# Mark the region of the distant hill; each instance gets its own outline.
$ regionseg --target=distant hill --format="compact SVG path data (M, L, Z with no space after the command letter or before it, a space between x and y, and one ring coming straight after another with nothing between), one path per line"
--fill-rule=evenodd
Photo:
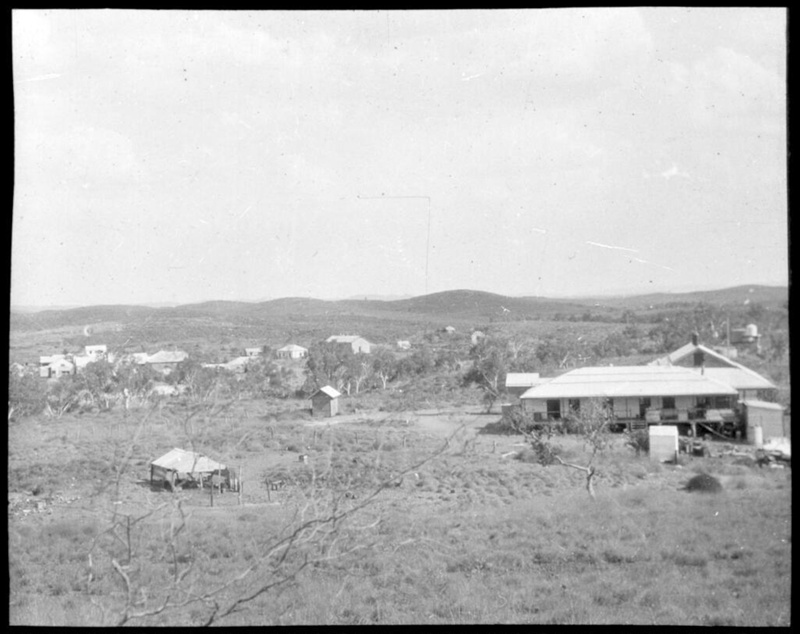
M42 330L63 327L77 326L81 327L101 322L125 322L144 319L154 315L161 309L132 305L109 305L107 306L95 306L25 313L19 313L12 310L10 314L10 330Z
M405 295L372 295L369 294L365 295L356 295L343 299L346 300L356 300L379 301L395 301L400 300L409 299L413 296Z
M461 289L441 292L404 299L388 300L351 299L345 300L323 300L299 297L282 298L256 303L237 301L213 301L175 306L161 307L134 305L108 305L28 312L10 311L10 329L28 331L67 327L81 327L102 322L135 323L189 319L245 321L261 320L266 317L297 317L327 316L341 318L356 316L391 319L405 319L411 316L435 318L441 320L551 319L558 315L580 315L590 312L595 315L616 314L625 309L642 310L665 308L676 305L702 302L720 306L741 306L747 303L758 303L767 308L784 306L788 299L788 288L754 285L745 285L726 289L681 293L660 293L627 297L608 297L559 299L539 297L513 297L487 292Z
M757 303L769 307L783 306L789 299L788 287L757 285L742 285L730 288L715 290L674 293L658 293L629 296L618 296L576 299L571 300L610 306L630 308L642 308L651 306L655 307L681 303L706 303L719 306L740 306L746 303Z
M576 301L531 297L512 297L482 291L462 290L442 292L390 302L391 309L430 315L479 318L506 317L512 319L525 317L530 318L542 318L556 314L577 311L584 312L588 305Z

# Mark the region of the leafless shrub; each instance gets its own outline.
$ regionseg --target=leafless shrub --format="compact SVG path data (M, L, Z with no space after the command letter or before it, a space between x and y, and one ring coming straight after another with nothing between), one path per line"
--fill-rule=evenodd
M166 501L134 512L121 512L121 486L131 462L132 448L145 429L146 415L138 426L128 450L115 455L116 471L110 503L105 520L106 527L95 535L88 553L85 591L102 614L104 624L125 625L146 625L188 607L199 625L215 625L246 609L258 599L294 582L303 570L345 559L372 545L378 537L369 533L381 524L381 516L370 513L370 508L381 493L444 452L450 444L452 436L438 449L413 464L382 479L365 492L354 495L350 486L333 472L335 460L330 460L319 472L311 463L309 481L303 486L295 488L296 504L290 518L272 535L261 536L251 544L250 555L239 568L221 575L210 574L203 550L189 538L190 526L196 526L182 493L175 490ZM225 403L193 404L186 410L183 429L190 438L197 434L191 423L202 414L225 407ZM162 527L156 539L152 536L153 525ZM148 549L141 546L145 535L149 536ZM158 550L155 560L148 555Z

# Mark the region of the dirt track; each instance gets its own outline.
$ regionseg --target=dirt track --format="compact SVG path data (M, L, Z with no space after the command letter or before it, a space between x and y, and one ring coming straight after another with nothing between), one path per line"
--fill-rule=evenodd
M433 435L445 438L451 435L463 425L467 431L475 432L488 423L496 421L500 417L500 413L484 414L481 408L470 408L465 410L443 409L422 410L411 412L392 412L368 411L355 414L340 415L332 418L323 418L306 423L305 427L323 427L342 424L361 424L388 421L404 423L410 427Z

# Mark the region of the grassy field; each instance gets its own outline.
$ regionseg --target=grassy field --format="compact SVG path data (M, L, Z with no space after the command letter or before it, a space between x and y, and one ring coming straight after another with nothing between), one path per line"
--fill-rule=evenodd
M598 458L597 500L588 498L580 472L560 466L543 467L527 460L522 437L484 433L499 416L480 414L480 406L392 412L361 408L329 421L309 418L301 400L271 403L241 401L198 408L175 400L147 410L24 419L8 428L10 624L70 626L114 624L128 605L131 613L157 610L166 588L181 586L183 606L127 621L132 625L199 625L274 578L282 582L217 621L220 625L498 623L784 626L790 625L791 563L791 470L755 468L730 457L682 458L680 465L658 465L624 447L621 438ZM213 508L208 490L170 492L150 488L148 462L174 447L194 449L242 470L245 485L240 506L237 494L216 495ZM306 519L359 508L335 530L294 544L282 561L261 559L290 530ZM679 489L693 474L708 472L723 482L722 494L688 493ZM558 438L564 457L579 463L587 457L577 437ZM121 565L135 591L130 593L111 559ZM280 489L269 489L267 480L284 482ZM373 499L368 496L389 481Z

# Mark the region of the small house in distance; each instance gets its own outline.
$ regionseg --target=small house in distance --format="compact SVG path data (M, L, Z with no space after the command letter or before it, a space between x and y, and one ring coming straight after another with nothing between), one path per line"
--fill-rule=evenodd
M107 345L88 345L84 347L85 356L92 358L91 361L96 361L106 357L107 355Z
M262 348L260 347L252 347L250 348L245 348L245 355L248 357L257 357L261 355L262 353Z
M51 357L40 357L40 377L45 378L59 378L65 375L71 375L75 373L75 365L66 359L64 355L55 355Z
M351 335L332 335L326 341L326 343L334 343L336 344L350 347L354 353L360 353L369 354L371 351L371 343L359 336Z
M410 341L404 340L398 340L397 343L397 348L403 350L409 350L411 349L411 345Z
M276 352L276 357L284 359L300 359L308 356L308 350L301 346L294 344L289 344L279 348Z
M163 350L147 357L145 363L155 370L167 375L176 369L177 365L188 358L188 354L183 351L163 351Z
M338 399L342 394L330 386L324 386L314 393L310 398L312 405L312 416L327 417L332 417L338 414Z

